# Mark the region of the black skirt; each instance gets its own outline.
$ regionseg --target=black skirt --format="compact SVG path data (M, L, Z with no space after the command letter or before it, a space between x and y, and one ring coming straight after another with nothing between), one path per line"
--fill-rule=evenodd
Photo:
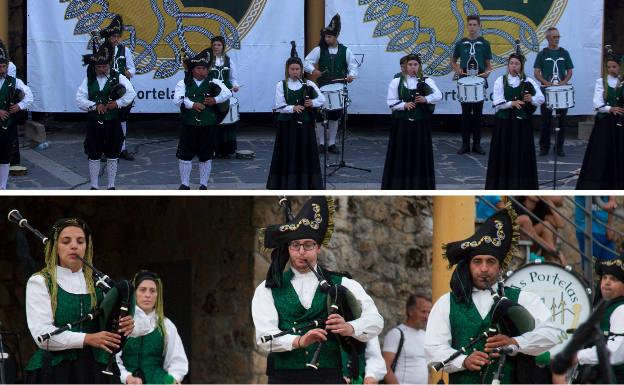
M91 347L86 347L78 350L78 358L75 360L64 360L55 366L51 366L44 364L42 368L32 371L26 371L25 377L25 383L38 384L120 384L119 370L113 357L113 375L109 376L102 373L106 366L98 362L94 359L93 353Z
M293 118L285 121L277 121L277 132L267 185L267 189L322 189L322 181L319 157L314 126L314 122L306 122L299 125Z
M539 189L534 139L531 121L526 119L517 119L513 117L509 119L497 119L493 130L488 163L485 189L518 189L535 190Z
M417 190L435 189L435 179L431 129L429 120L422 120L412 121L400 119L395 119L391 129L382 180L382 189L394 189Z
M624 189L624 127L618 127L617 125L619 118L610 114L601 118L597 117L586 149L583 162L576 189L581 190L586 190L591 189L600 190Z

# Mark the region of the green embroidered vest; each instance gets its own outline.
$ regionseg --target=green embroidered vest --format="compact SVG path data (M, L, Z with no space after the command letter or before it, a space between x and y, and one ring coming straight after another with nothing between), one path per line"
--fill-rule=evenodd
M123 348L122 359L127 371L133 373L140 368L144 375L147 384L173 384L176 379L163 369L164 359L164 335L158 327L151 332L144 336L136 338L129 338Z
M610 106L620 106L620 107L624 106L622 103L624 102L624 87L612 88L614 87L607 86L607 97L605 103ZM598 112L596 117L601 119L607 117L612 114L602 112Z
M232 84L230 80L230 73L231 69L230 64L230 60L229 56L223 56L223 66L218 66L213 64L212 68L210 69L209 76L214 79L218 79L223 81L227 88L232 89Z
M492 318L491 310L483 320L478 310L472 301L468 305L464 302L459 302L455 295L451 292L450 297L450 312L449 316L451 327L452 340L451 345L453 348L458 350L470 343L471 339L487 331L490 327ZM481 383L481 373L473 371L464 370L449 374L449 383L472 384L477 384ZM512 301L517 302L521 290L515 288L505 287L505 296ZM503 369L504 375L502 379L502 383L509 383L510 379L513 374L513 366L508 360ZM497 366L497 361L493 360L489 367L489 372L484 383L491 383L493 375ZM467 356L475 350L484 351L485 340L473 345L472 350L466 352Z
M120 74L123 74L125 77L125 73L127 69L127 59L125 55L125 49L124 45L120 44L117 47L117 51L116 55L114 59L116 64L115 70Z
M308 87L312 100L318 97L317 93L314 88L310 86L302 87L298 90L294 91L288 88L286 80L282 81L283 90L285 101L287 105L303 105L305 101L304 89ZM300 114L298 119L304 122L309 122L314 120L314 119L308 108ZM290 114L280 113L277 117L277 121L287 121L293 118L294 114Z
M327 295L323 293L317 288L310 309L305 309L300 302L297 294L291 283L294 273L290 269L283 273L283 284L281 288L271 288L273 300L279 316L278 326L280 330L288 330L300 324L315 320L324 320L328 317L327 304ZM272 366L269 370L282 370L305 369L307 364L311 359L318 345L317 342L305 348L296 349L286 352L272 352L267 362L272 362ZM341 368L341 355L338 343L335 338L329 338L322 347L319 362L319 368ZM331 275L331 282L339 285L343 279L339 276Z
M204 110L199 113L192 109L183 109L182 118L185 125L192 126L208 126L216 124L216 115L212 106L207 106ZM198 86L193 78L191 78L186 82L186 91L185 96L189 98L192 102L203 103L206 94L216 96L214 87L217 86L210 82L211 78L209 76Z
M427 104L425 105L421 104L417 104L416 108L411 110L396 110L392 111L392 117L396 119L415 121L426 119L428 113L433 112L433 105ZM418 87L414 89L410 89L405 86L403 79L400 80L398 87L398 91L399 99L404 102L409 102L414 101L415 96L418 92ZM426 96L432 93L433 91L429 85L425 83L423 79L424 89L424 93L420 96Z
M348 73L348 66L346 53L347 47L341 44L338 44L338 50L335 55L331 55L328 49L320 48L319 69L322 72L326 71L318 80L318 85L321 87L329 83L333 79L346 77Z
M511 87L508 82L506 74L503 78L504 88L504 94L506 102L518 100L522 100L523 97L522 92L522 82L516 87ZM496 112L495 117L501 119L509 119L511 115L514 118L521 119L525 119L530 118L531 115L527 113L527 107L520 109L513 108L507 109L501 109ZM535 95L535 90L532 90L531 95ZM525 83L530 83L526 80ZM528 85L524 86L528 88ZM529 88L526 90L530 90Z
M8 111L10 107L12 94L15 92L16 84L16 78L7 75L3 84L0 88L0 110ZM10 114L8 120L9 121L0 121L0 126L4 126L7 127L12 125L14 120L13 117L14 114Z
M60 327L78 320L87 314L92 310L90 305L91 301L89 294L72 294L65 291L58 285L57 302L57 307L54 316L54 326ZM65 360L76 360L78 356L78 349L70 349L59 351L51 351L47 352L38 347L25 369L28 371L33 371L42 368L43 364L44 356L48 352L51 356L51 366L55 366ZM99 331L99 322L97 318L96 320L86 321L71 331L86 333L95 333ZM105 364L108 362L108 353L101 349L92 348L95 360L100 363ZM103 295L100 289L96 287L96 292L98 303L103 299ZM51 286L50 277L46 275L43 277L47 280L48 289Z
M110 74L102 90L100 90L96 76L89 76L87 84L88 90L88 99L98 104L102 104L106 105L109 101L109 95L112 87L119 83L119 73L111 68ZM112 110L108 110L104 115L104 121L119 120L119 108Z

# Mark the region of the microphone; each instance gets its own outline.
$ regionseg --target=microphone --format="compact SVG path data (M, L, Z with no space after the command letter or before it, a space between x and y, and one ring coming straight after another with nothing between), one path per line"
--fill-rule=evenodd
M514 356L518 353L519 349L520 348L516 345L512 344L512 345L503 346L492 349L493 350L489 353L494 353L505 354L509 356Z

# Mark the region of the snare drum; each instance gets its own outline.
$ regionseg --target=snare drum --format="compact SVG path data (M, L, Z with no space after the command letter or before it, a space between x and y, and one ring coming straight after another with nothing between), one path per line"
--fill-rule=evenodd
M564 109L571 108L575 106L575 96L574 89L572 85L564 85L562 86L553 86L545 88L545 104L548 109Z
M226 125L235 123L239 121L240 120L239 113L239 102L237 98L236 97L232 97L229 99L229 103L230 107L228 112L223 120L220 124L221 125Z
M550 320L558 327L564 331L560 337L561 342L550 349L551 357L562 350L569 341L569 336L564 330L576 328L589 317L592 311L590 296L591 292L585 280L568 267L565 268L557 264L544 262L537 262L524 265L515 271L508 271L504 286L511 286L519 288L524 291L532 292L540 297L551 314Z
M475 103L479 102L484 101L485 97L485 79L475 76L467 76L469 77L460 78L457 82L458 94L458 98L461 103Z
M323 107L326 110L330 110L330 111L343 109L343 85L339 83L334 84L328 84L320 88L320 91L324 94L325 100Z

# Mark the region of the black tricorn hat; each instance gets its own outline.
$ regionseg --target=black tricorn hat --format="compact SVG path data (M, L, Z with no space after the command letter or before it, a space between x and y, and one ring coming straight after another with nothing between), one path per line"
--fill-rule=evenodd
M100 31L100 36L105 39L115 34L122 34L124 30L123 20L121 15L115 14L112 20L108 26Z
M0 64L8 64L10 60L9 55L8 49L7 49L2 40L0 40Z
M475 255L491 255L498 259L501 265L501 269L505 269L510 263L513 256L517 249L517 245L519 238L519 226L515 223L517 216L509 201L504 208L498 211L488 218L477 230L474 234L466 239L442 245L444 256L449 262L449 266L453 266L462 260L470 261Z
M193 57L187 60L187 66L189 72L195 67L200 66L210 67L212 54L210 48L206 48Z
M310 198L305 204L304 204L295 218L287 223L283 224L268 226L264 231L264 246L267 248L276 248L284 245L291 241L301 239L313 239L320 245L326 246L330 242L334 227L334 203L332 198L321 196Z
M596 273L600 276L607 274L613 275L614 276L621 281L624 282L624 255L621 257L609 260L595 260L595 267Z
M328 26L323 28L321 31L321 34L324 35L328 34L333 36L337 36L340 34L341 26L341 21L340 16L339 14L335 14L332 18Z
M97 52L91 54L83 55L83 65L101 65L110 64L113 58L113 48L110 43L106 42L100 46Z

